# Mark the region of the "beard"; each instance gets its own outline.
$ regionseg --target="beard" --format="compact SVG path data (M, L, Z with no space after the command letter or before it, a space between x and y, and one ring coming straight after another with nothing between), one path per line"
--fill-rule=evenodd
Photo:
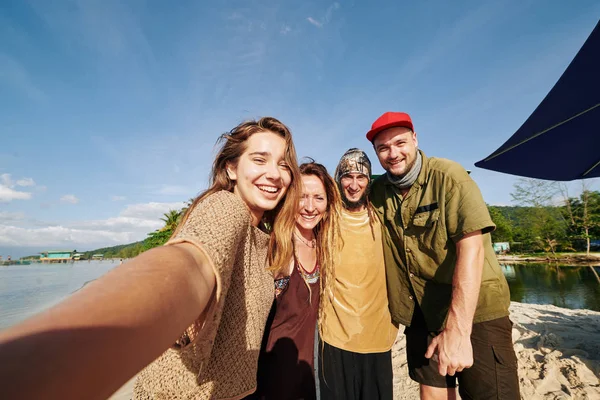
M410 164L408 164L403 174L396 174L392 173L388 170L386 170L387 173L398 180L404 178L414 167L417 160L417 156L415 154L415 156Z
M344 206L347 209L354 209L362 207L367 205L369 188L366 189L363 193L361 197L356 201L352 201L347 198L343 189L341 188L340 187L341 196Z

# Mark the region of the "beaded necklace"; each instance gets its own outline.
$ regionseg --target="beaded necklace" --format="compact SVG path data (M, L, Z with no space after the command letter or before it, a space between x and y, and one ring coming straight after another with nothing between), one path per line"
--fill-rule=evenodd
M297 260L297 269L302 276L305 281L310 284L313 284L317 282L320 276L320 268L318 264L318 262L315 266L314 270L310 273L303 267L299 260Z

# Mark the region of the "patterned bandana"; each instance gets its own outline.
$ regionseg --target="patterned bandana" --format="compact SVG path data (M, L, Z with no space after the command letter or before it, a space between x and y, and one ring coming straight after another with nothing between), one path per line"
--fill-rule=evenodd
M370 182L371 176L371 163L366 153L358 148L350 148L341 158L335 172L335 180L338 184L342 177L351 173L357 173L366 175Z

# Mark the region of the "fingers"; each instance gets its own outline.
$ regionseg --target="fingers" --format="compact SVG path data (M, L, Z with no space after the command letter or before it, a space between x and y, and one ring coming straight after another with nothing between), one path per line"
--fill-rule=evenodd
M457 369L455 365L448 365L447 368L447 375L452 376L454 376L457 371L458 373L458 367Z
M472 363L463 363L459 362L457 363L448 362L444 363L444 368L446 368L446 372L448 376L453 376L457 373L462 372L463 370L468 368L472 366ZM440 367L442 363L440 363L439 367L438 365L438 370L442 369ZM440 374L442 374L441 371Z
M446 376L448 373L447 364L441 360L440 361L438 364L438 373L442 376Z
M437 347L437 337L435 338L433 338L430 344L427 349L426 354L425 352L425 357L429 359L433 356Z

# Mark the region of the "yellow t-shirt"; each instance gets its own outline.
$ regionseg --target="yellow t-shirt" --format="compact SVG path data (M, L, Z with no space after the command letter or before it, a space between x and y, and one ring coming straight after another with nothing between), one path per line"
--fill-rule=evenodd
M350 212L344 209L342 213L341 228L344 246L340 253L336 258L335 273L335 284L333 301L326 306L324 311L322 340L337 348L358 353L376 353L390 350L395 340L398 328L392 324L388 304L381 227L377 217L373 218L373 230L371 228L367 209L359 212Z

